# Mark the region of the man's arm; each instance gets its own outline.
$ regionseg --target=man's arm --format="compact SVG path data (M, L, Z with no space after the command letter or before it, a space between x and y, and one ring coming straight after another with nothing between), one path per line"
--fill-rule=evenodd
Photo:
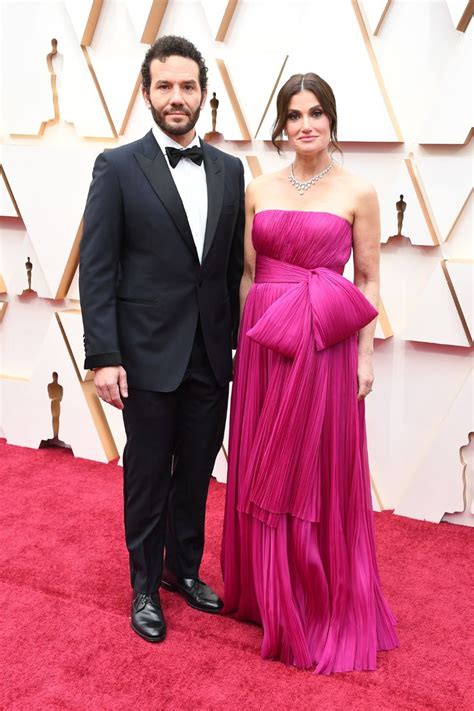
M243 243L245 220L245 208L244 197L245 193L244 182L244 170L241 161L239 160L240 165L239 184L237 197L238 203L238 215L233 235L228 266L227 279L229 293L232 324L232 346L235 350L237 346L238 333L240 317L240 304L239 293L240 285L243 269Z
M117 366L121 364L120 346L118 342L116 308L116 289L123 224L122 213L122 197L117 175L103 152L96 160L84 215L83 234L80 247L80 261L79 284L83 323L84 324L85 368L96 368L106 366Z
M83 234L80 247L80 262L79 283L82 315L84 327L85 368L95 369L94 381L98 396L106 402L120 409L124 408L121 397L128 397L127 376L121 364L120 346L118 341L116 307L116 293L123 225L122 197L117 175L104 154L100 154L96 160L84 215Z

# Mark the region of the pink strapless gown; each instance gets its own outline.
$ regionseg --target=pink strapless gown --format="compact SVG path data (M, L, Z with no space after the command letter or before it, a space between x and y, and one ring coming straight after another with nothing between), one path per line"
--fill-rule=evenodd
M378 314L359 289L341 275L352 250L352 229L346 220L332 213L277 210L266 210L255 215L252 240L257 253L256 276L246 302L240 330L231 406L228 480L222 553L225 600L224 613L233 613L238 618L263 625L262 656L321 673L375 669L377 651L398 647L394 618L382 594L376 559L363 401L357 402L357 332Z

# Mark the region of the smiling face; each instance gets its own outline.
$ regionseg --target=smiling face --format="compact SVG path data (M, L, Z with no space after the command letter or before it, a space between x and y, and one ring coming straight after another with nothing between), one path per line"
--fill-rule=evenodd
M308 154L327 150L331 139L331 127L329 117L325 114L317 97L310 91L305 90L292 95L288 105L285 127L290 147L298 153Z
M144 98L151 111L153 118L162 131L173 138L180 137L187 138L187 134L191 134L190 139L194 134L194 127L198 119L206 97L206 92L202 92L199 83L199 66L193 59L172 55L163 60L153 59L150 64L150 75L151 81L149 91L142 89Z

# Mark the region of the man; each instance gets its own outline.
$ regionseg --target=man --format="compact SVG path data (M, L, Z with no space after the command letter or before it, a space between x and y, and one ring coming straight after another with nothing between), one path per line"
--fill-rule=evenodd
M86 367L93 370L97 392L104 401L122 409L127 437L123 460L124 475L125 532L130 561L133 592L131 626L142 638L155 643L165 638L166 628L158 591L159 586L180 593L192 607L207 612L219 612L223 602L198 576L203 551L205 507L210 477L223 437L232 367L232 346L236 342L239 314L239 285L243 264L244 192L243 169L241 161L199 141L194 128L207 96L207 70L200 52L186 39L169 35L158 40L147 53L142 66L142 94L156 125L139 141L102 153L96 161L85 213L81 246L80 287L85 336Z

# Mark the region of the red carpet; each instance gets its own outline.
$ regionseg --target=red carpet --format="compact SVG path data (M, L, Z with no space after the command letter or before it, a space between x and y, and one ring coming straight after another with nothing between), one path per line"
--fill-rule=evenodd
M384 513L376 515L378 557L384 589L399 621L400 650L380 654L377 672L344 674L322 677L259 659L260 631L257 627L196 612L173 594L161 593L168 622L168 638L157 647L140 640L129 628L129 590L127 558L122 535L121 469L75 458L61 451L20 449L0 442L1 482L1 660L0 709L88 709L139 709L143 711L162 709L378 709L409 710L434 709L472 711L474 707L473 663L474 571L473 532L470 528L418 522ZM225 486L213 483L209 498L207 549L201 575L218 590L222 591L218 561Z

